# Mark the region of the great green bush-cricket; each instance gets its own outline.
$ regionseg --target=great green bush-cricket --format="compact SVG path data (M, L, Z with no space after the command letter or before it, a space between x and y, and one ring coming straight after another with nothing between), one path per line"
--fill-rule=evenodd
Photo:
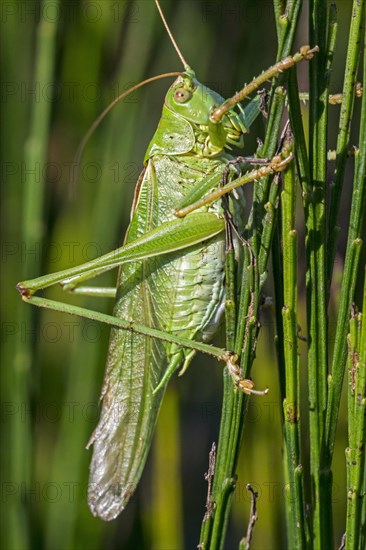
M55 309L65 309L41 298L32 298L34 292L60 282L65 289L102 295L115 294L116 300L113 316L125 324L123 331L120 324L112 328L102 396L103 402L100 420L90 441L93 446L93 455L90 469L89 504L93 514L105 520L112 520L123 510L134 491L141 476L151 443L158 414L168 380L177 369L184 373L197 349L206 350L198 343L211 341L218 326L225 299L224 276L225 254L225 221L220 196L247 182L283 169L291 159L275 158L265 166L245 174L230 171L228 186L222 186L223 174L232 160L231 147L243 147L243 137L260 111L260 97L255 97L244 110L239 103L265 81L303 59L311 59L315 50L305 46L294 56L282 60L228 100L201 84L179 51L156 1L165 25L184 67L166 94L161 119L145 154L143 170L137 182L129 226L122 247L87 264L18 284L18 289L26 301ZM79 284L114 267L119 267L116 292L106 289L83 289ZM220 357L225 360L235 384L248 393L253 392L253 383L242 378L234 357L228 352L223 352ZM67 310L87 317L87 312L75 307ZM94 318L105 321L106 316L95 314Z

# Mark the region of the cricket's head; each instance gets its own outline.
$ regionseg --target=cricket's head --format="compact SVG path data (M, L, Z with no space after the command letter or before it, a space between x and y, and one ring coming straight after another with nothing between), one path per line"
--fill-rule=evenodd
M166 94L165 100L165 104L169 109L182 116L191 123L207 126L212 110L224 101L220 95L202 84L196 79L194 71L187 67L185 72L177 78Z
M202 157L211 158L219 155L226 149L231 149L232 145L243 147L243 134L248 132L244 110L236 112L232 109L222 117L218 123L213 120L212 115L224 101L219 94L200 83L196 78L193 70L186 66L185 72L181 73L169 89L166 95L161 120L147 150L144 161L156 154L165 154L174 155L192 153Z
M221 95L202 84L196 79L194 71L187 66L185 72L177 78L166 94L165 101L165 107L171 112L185 119L192 127L195 137L195 144L194 151L200 155L209 157L218 155L226 148L230 149L232 145L241 146L243 133L247 130L241 115L232 111L226 115L217 123L213 121L211 115L224 101Z
M158 0L154 0L168 35L184 67L184 71L169 89L165 99L165 105L163 111L164 122L160 125L155 136L161 143L166 142L163 147L156 147L151 143L145 156L145 160L155 152L165 151L174 154L191 151L206 157L218 156L226 147L230 149L232 145L243 146L242 134L248 131L245 122L244 112L236 113L232 111L223 116L217 121L211 116L224 101L220 95L202 84L196 79L194 71L189 67L176 42L164 16ZM184 143L179 143L175 136L175 132L170 132L168 139L164 139L164 131L168 126L168 119L174 119L176 114L178 118L182 117L181 122L182 129L187 135L187 139L184 139ZM188 136L190 132L184 124L183 119L192 126L192 131L194 135L194 142L191 149L185 149L190 140ZM171 126L177 129L179 125L176 118Z

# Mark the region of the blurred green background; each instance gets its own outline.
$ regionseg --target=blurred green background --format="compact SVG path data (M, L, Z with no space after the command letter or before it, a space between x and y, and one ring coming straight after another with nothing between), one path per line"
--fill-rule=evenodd
M10 549L191 548L197 544L208 489L204 478L212 442L217 440L221 406L222 366L199 355L183 378L172 379L160 416L154 446L137 492L121 516L108 525L92 516L86 503L86 491L91 451L84 449L98 419L99 401L109 331L104 326L51 312L36 311L21 302L15 290L15 282L92 259L120 244L127 225L135 183L141 170L144 153L158 121L169 80L154 83L130 95L107 117L87 146L76 185L70 185L73 158L83 136L101 110L122 91L149 76L182 68L151 0L127 2L120 0L2 1L2 48L1 52L3 113L1 130L2 174L2 315L1 418L2 548ZM172 2L161 0L162 7L181 50L201 81L227 97L276 60L276 43L272 2L264 0L229 2L183 0ZM234 548L246 531L250 500L245 488L249 481L259 493L257 522L252 549L282 548L286 546L279 394L273 340L275 333L273 314L264 312L254 375L257 387L270 387L268 396L250 400L227 548ZM341 410L334 466L334 495L335 541L340 541L345 526L345 475L346 419L344 406ZM340 92L352 2L337 2L340 25L331 90ZM43 119L31 118L42 104L46 111L46 158L40 163L42 142L32 139ZM35 77L38 39L42 32L41 53L52 76L41 82ZM263 124L258 120L247 139L245 155L255 152L257 138L263 139ZM74 303L111 313L111 301L73 298ZM295 46L307 43L307 2L305 2ZM336 106L330 119L329 148L336 142L338 111ZM306 365L303 360L303 418L306 423ZM70 301L58 288L45 293L55 299ZM343 233L337 259L338 273L342 272ZM342 205L342 219L348 215L349 199L346 191ZM306 65L300 68L302 89L306 89ZM332 307L335 311L339 289L334 283ZM114 273L104 277L104 283L113 285ZM302 307L301 326L306 333L305 311ZM269 280L267 294L274 294ZM300 244L304 233L299 226ZM299 304L304 303L303 287ZM308 444L304 434L304 453Z

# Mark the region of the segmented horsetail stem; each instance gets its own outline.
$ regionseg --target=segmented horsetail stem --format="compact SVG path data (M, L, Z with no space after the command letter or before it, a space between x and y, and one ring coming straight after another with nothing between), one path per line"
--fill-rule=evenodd
M299 49L301 50L292 56L289 56L277 63L265 71L232 97L226 101L216 109L215 109L211 115L211 120L216 123L220 122L224 115L232 108L246 97L255 91L267 81L274 77L278 74L290 68L302 60L311 60L315 52L319 51L318 45L311 49L307 44Z
M162 20L166 30L173 45L185 69L189 68L189 66L185 60L176 42L168 25L160 5L158 0L155 0L155 2Z

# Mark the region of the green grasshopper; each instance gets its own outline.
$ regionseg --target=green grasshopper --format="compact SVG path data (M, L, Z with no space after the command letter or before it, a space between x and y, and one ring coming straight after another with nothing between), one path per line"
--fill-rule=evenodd
M239 103L265 81L303 59L311 59L315 50L304 46L299 53L278 63L227 101L201 84L179 51L156 0L163 22L185 68L166 93L161 119L145 154L143 170L137 182L129 226L122 247L91 262L63 271L19 283L17 287L25 300L35 304L100 320L112 325L102 398L103 402L100 420L89 443L93 445L88 499L92 514L111 521L123 510L134 491L141 476L151 443L158 414L168 380L177 369L186 370L197 350L214 354L216 348L207 345L216 331L224 305L225 225L224 212L219 197L235 188L260 177L283 169L291 159L274 158L268 165L243 175L230 174L228 185L222 187L222 177L233 158L229 152L232 146L243 147L243 137L260 111L258 96L244 110ZM116 297L113 317L31 296L37 291L60 282L66 290ZM252 382L242 378L234 356L220 349L215 355L225 361L235 384L246 393L255 393ZM79 287L82 283L114 267L119 267L116 290Z

